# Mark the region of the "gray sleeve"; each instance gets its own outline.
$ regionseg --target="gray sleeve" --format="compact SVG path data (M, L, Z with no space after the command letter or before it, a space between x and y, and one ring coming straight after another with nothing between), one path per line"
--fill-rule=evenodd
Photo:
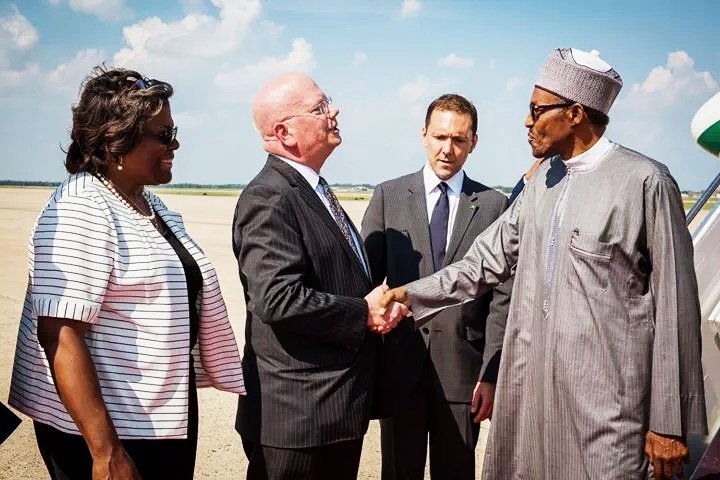
M651 285L655 308L655 333L653 342L651 398L649 428L657 433L677 436L693 433L707 434L707 427L701 359L700 312L697 283L694 268L692 239L685 225L685 217L680 193L674 180L667 174L659 174L657 179L652 179L646 194L646 217L648 250L652 267Z
M511 277L518 259L519 245L519 220L524 195L520 195L510 208L482 233L475 240L463 259L448 266L428 277L409 283L406 287L411 303L411 307L416 323L423 323L424 318L445 308L472 300Z

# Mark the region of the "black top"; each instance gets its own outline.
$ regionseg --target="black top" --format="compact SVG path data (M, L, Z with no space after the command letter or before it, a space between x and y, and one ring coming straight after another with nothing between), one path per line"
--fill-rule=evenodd
M164 237L172 247L181 261L184 270L188 292L188 296L190 323L190 350L192 351L197 341L199 329L199 315L197 305L198 296L202 287L203 279L198 264L167 226L163 235Z
M13 412L0 402L0 444L2 444L17 427L21 422L20 418L16 416Z

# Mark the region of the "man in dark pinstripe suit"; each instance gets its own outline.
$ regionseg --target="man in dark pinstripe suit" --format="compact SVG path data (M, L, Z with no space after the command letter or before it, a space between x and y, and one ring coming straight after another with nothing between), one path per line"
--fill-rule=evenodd
M431 475L433 479L473 479L475 475L475 454L480 422L491 415L498 367L509 303L510 283L478 299L441 312L431 323L415 330L405 321L384 338L379 375L379 404L387 418L381 420L383 480L423 479L429 440ZM464 173L463 165L477 142L477 111L470 101L458 95L446 94L433 101L428 108L422 136L427 155L426 165L420 171L383 183L376 188L363 221L363 233L375 285L387 280L388 286L395 287L423 277L463 257L473 240L505 210L508 201L504 195L471 179Z
M357 476L363 437L368 426L374 384L375 358L380 339L374 332L391 327L408 310L398 303L383 316L375 306L384 289L371 290L369 269L360 236L324 179L319 175L322 165L341 140L337 122L338 109L310 78L302 74L282 74L259 90L253 103L253 120L269 156L265 166L243 191L237 204L233 225L233 248L238 261L247 306L245 355L243 361L247 394L239 398L236 425L249 460L248 479L351 479Z

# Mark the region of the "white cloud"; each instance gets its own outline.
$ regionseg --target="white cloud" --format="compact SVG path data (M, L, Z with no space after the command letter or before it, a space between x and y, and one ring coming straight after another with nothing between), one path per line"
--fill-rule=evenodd
M365 52L361 51L357 51L354 55L353 64L355 65L359 65L366 62L368 58L368 56Z
M46 86L57 89L76 91L81 80L90 73L91 69L105 60L105 56L101 51L94 49L87 49L77 53L74 58L67 62L59 65L53 70L49 72L45 75Z
M524 84L524 80L520 77L511 77L506 80L505 88L506 92L512 92Z
M400 98L407 103L414 103L427 100L431 96L447 93L454 83L453 79L447 78L440 78L435 80L431 80L419 74L414 80L401 85L398 91Z
M127 46L115 54L114 63L119 66L131 65L140 70L160 71L167 74L180 71L187 71L187 65L195 60L221 57L236 52L246 37L251 24L259 15L261 11L260 0L212 0L213 5L218 8L218 18L200 13L190 13L179 21L166 23L157 17L150 17L123 29L123 35Z
M38 39L38 32L30 22L13 6L13 12L9 15L0 18L0 49L5 50L6 46L16 50L25 51L34 46Z
M686 141L690 143L690 138L686 134L690 119L695 111L709 96L718 91L719 86L708 71L696 71L694 59L686 52L679 50L668 54L665 64L652 67L643 81L632 85L626 95L621 97L610 112L611 122L609 127L613 133L613 139L618 141L671 164L675 161L669 152ZM684 132L678 137L678 131Z
M223 87L252 86L258 86L265 81L283 72L296 71L310 72L315 66L315 62L312 45L303 38L297 38L293 42L291 51L285 57L266 57L255 63L223 73L216 75L215 80L216 85Z
M403 84L399 90L400 97L405 101L410 103L418 101L428 95L430 88L430 82L426 77L418 76L414 81Z
M438 65L451 68L455 68L466 69L471 68L474 64L474 60L470 59L463 58L458 56L454 53L450 53L448 56L441 58L437 61Z
M19 70L9 69L0 69L0 87L3 89L7 89L21 87L27 84L37 77L40 71L39 67L35 64L31 64Z
M699 72L694 69L694 61L685 51L679 50L668 54L666 65L652 68L643 82L632 85L627 101L632 105L643 108L647 107L655 109L659 106L667 107L676 103L681 97L689 95L708 94L718 91L718 84L707 70Z
M419 0L403 0L401 11L401 16L406 17L415 16L421 10L422 6Z
M21 66L19 61L23 53L31 49L36 43L38 39L38 33L34 26L19 11L16 7L12 6L10 14L0 17L0 87L6 89L22 87L27 84L38 75L40 68L35 64L26 64ZM18 54L20 58L15 58Z
M77 12L93 15L103 20L116 20L129 17L131 13L124 0L68 0L68 4L71 9ZM61 2L57 1L54 4L55 6Z

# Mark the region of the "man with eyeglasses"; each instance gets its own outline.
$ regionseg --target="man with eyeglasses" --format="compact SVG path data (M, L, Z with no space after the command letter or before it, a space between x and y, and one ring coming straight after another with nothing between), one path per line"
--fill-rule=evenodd
M356 479L364 435L368 427L375 379L375 361L380 339L377 333L393 326L408 310L399 303L382 315L377 304L386 287L372 290L369 267L360 235L320 172L326 160L341 141L337 118L339 111L313 80L302 73L282 74L261 87L252 104L253 120L269 158L262 170L247 186L239 197L233 223L233 247L238 263L246 304L246 340L243 367L247 395L239 398L236 425L249 461L247 479Z
M483 467L484 479L526 478L531 479L649 478L671 478L682 473L682 463L687 460L686 434L707 431L701 360L700 315L692 245L677 184L664 165L608 140L604 135L608 119L607 114L623 83L616 71L596 54L573 49L553 49L532 92L526 125L533 156L545 159L514 203L499 220L477 238L464 259L431 276L387 292L384 301L404 301L418 320L477 296L516 273L503 350L490 435Z

